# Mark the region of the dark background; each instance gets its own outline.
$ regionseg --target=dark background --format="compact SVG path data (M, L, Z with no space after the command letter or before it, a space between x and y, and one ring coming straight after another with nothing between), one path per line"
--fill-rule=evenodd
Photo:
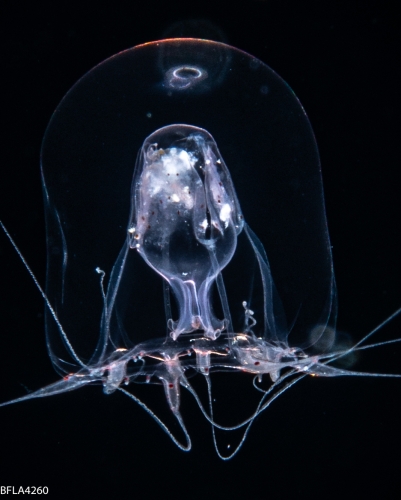
M2 3L0 15L2 39L1 84L2 147L0 215L42 284L45 278L45 237L39 165L41 139L53 110L77 79L102 60L126 48L172 35L195 36L222 40L261 59L286 80L298 96L311 121L320 150L329 229L332 242L339 297L339 328L357 340L401 305L399 150L399 21L395 2L377 1L275 2L250 0L241 7L219 2L110 2L108 7L37 2L30 6L9 2ZM346 496L379 495L390 499L399 493L401 380L363 378L309 379L294 387L257 420L241 452L231 461L223 464L214 453L210 431L193 403L182 410L195 444L191 453L180 452L142 410L120 395L104 396L98 386L42 400L35 400L0 409L0 485L49 485L50 497L110 494L119 498L173 496L179 498L307 498L325 495L327 491ZM45 349L42 299L4 236L0 236L1 281L1 402L57 380ZM357 369L401 373L400 348L366 351ZM401 321L397 319L376 337L384 339L399 336ZM163 390L156 388L153 396L163 404Z

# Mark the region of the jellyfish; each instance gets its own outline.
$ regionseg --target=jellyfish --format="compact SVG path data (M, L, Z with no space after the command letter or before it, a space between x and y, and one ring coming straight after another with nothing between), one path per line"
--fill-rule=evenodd
M352 356L361 351L390 341L369 344L367 339L401 311L393 314L356 344L344 343L336 330L337 300L330 241L328 234L318 150L308 118L290 87L262 61L223 43L191 39L170 39L135 47L104 61L81 78L62 100L50 121L42 143L41 166L45 204L48 258L46 285L44 292L7 231L2 225L46 301L45 326L49 356L61 380L2 405L63 393L91 384L101 384L106 395L120 390L146 411L182 451L191 450L191 439L181 412L181 391L188 391L211 426L214 445L219 457L226 460L238 453L255 419L279 396L306 376L401 376L352 371ZM240 422L229 426L216 417L212 381L221 374L229 380L234 373L249 378L251 388L261 397ZM138 384L157 384L183 434L179 439L156 413L134 393ZM234 449L222 451L217 438L218 431L242 431ZM204 382L206 400L197 391L198 378Z

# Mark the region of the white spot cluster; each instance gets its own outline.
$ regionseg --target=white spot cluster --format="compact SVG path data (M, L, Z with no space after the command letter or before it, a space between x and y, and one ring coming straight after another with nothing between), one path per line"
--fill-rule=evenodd
M214 205L218 210L220 219L224 224L227 229L231 219L232 207L231 205L232 203L227 194L226 190L222 182L220 173L218 170L217 165L221 165L221 162L218 158L215 163L212 161L206 160L207 167L209 172L210 184L210 189L213 200ZM211 155L210 150L208 155Z
M159 150L153 162L148 165L143 173L142 188L146 195L152 198L159 197L168 203L181 203L185 209L192 209L194 204L194 198L190 190L190 186L193 181L195 158L186 151L181 149L172 148L168 150Z

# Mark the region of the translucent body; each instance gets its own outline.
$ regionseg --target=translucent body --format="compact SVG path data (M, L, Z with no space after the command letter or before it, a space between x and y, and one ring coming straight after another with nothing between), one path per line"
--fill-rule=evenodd
M288 86L268 67L248 55L222 44L196 40L169 40L131 49L102 63L82 78L65 97L51 120L43 142L42 169L46 204L48 257L46 332L51 360L64 379L18 400L65 392L93 382L101 382L107 394L119 389L143 405L123 384L150 382L163 385L168 405L184 431L185 444L176 443L184 450L192 446L180 413L180 388L190 390L212 427L229 430L245 426L244 438L251 423L277 396L307 374L325 376L361 374L326 365L359 347L337 348L335 335L336 299L330 244L327 231L318 155L314 137L304 111ZM224 427L214 419L210 372L242 372L255 375L254 386L263 392L260 402L238 426ZM188 378L197 374L206 380L210 405L206 410ZM265 374L274 382L266 391L257 385ZM147 409L168 433L163 423Z
M183 125L165 127L151 135L145 142L140 155L133 184L134 202L129 231L132 235L131 248L136 248L148 264L165 278L172 288L180 308L180 318L173 327L172 336L174 340L182 333L188 333L201 328L206 336L215 339L228 324L214 317L210 301L211 287L219 274L232 258L236 247L237 236L242 230L243 220L229 173L212 138L206 131Z

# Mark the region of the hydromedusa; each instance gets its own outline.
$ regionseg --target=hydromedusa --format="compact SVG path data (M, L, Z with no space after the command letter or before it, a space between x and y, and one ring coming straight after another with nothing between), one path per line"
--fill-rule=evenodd
M305 376L400 376L359 372L335 363L371 346L366 342L377 328L357 343L344 345L336 332L337 300L330 243L327 228L319 158L313 133L304 110L287 84L264 63L237 49L207 40L171 39L135 47L106 60L81 78L61 101L49 124L42 144L41 163L46 214L48 260L46 284L46 335L50 358L61 380L6 404L66 392L93 383L101 384L106 395L119 390L142 406L183 451L191 449L191 440L181 413L181 391L188 390L211 425L214 444L220 457L228 460L240 449L255 418L268 408L272 401ZM239 425L219 421L213 403L212 380L222 375L235 384L234 372L246 377L261 398ZM169 408L182 430L181 438L173 434L159 416L135 395L135 384L160 384ZM216 437L216 430L234 431L244 430L236 446L223 450ZM199 394L193 381L203 379L206 399Z

